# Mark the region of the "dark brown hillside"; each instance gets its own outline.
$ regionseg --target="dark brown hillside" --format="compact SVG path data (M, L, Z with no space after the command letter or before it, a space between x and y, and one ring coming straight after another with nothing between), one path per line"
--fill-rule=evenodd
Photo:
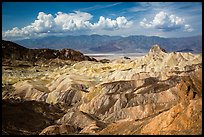
M27 59L23 57L27 57L24 55L27 54L29 50L29 49L24 47L12 42L8 41L6 41L2 40L2 59L15 59L19 60L23 60Z
M83 55L81 52L70 49L55 50L51 49L29 49L12 42L2 40L2 61L4 65L7 59L7 63L8 61L8 60L12 62L16 60L23 61L28 61L33 63L33 62L46 60L53 59L57 59L76 61L96 61L96 59Z

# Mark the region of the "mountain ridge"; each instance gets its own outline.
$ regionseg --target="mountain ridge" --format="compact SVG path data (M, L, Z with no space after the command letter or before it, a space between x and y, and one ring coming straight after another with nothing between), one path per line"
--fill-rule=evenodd
M34 63L34 62L46 60L55 59L67 60L76 61L81 61L85 60L92 61L97 61L94 58L87 56L80 52L75 50L69 49L68 48L64 49L57 50L45 48L41 49L33 49L27 48L13 42L7 41L2 40L2 64L6 64L7 60L9 60L12 62L16 61L14 60L25 61L29 61Z
M88 35L70 36L72 35L61 37L54 36L50 37L47 37L35 39L28 39L24 40L12 41L23 46L31 48L46 48L55 49L70 48L85 53L105 53L112 52L119 53L140 52L148 52L152 45L158 44L163 46L166 50L170 52L173 51L184 51L185 53L185 49L190 49L188 50L194 53L201 53L202 49L202 35L198 35L189 37L171 38L167 38L155 36L131 35L133 36L124 37L120 36L97 35L96 35Z

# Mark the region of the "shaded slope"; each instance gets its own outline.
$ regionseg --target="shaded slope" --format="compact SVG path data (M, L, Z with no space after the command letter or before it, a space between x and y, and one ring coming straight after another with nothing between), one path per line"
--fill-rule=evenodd
M40 131L46 127L53 124L55 119L56 120L63 116L64 112L59 108L55 106L48 104L44 102L29 101L17 100L2 100L2 130L7 133L13 135L19 134L22 135L35 135L39 134Z
M70 49L55 50L51 49L29 49L21 46L15 43L8 41L6 41L2 40L2 58L3 64L5 64L6 60L10 60L12 62L16 60L23 61L37 62L38 61L44 61L52 59L70 60L75 61L81 61L85 60L90 61L97 61L93 58L91 58L88 56L83 55L81 52Z

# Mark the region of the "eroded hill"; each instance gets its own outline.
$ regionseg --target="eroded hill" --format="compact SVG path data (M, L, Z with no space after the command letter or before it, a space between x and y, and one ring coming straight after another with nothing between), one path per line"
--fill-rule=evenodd
M2 65L15 65L13 66L19 65L17 62L27 61L29 63L37 65L38 64L41 62L41 64L47 64L47 63L58 59L58 62L65 60L78 61L85 61L83 60L92 61L97 61L93 58L91 58L88 56L83 55L81 52L70 49L55 50L51 49L29 49L12 42L2 40ZM24 63L26 62L22 62Z
M196 55L189 53L172 52L168 53L158 45L154 45L150 50L147 55L133 59L119 59L113 60L108 63L95 62L91 61L81 61L74 64L56 68L51 72L42 71L41 76L15 82L4 88L7 92L3 95L3 100L16 99L23 104L30 101L41 103L48 105L52 105L56 107L61 111L60 117L56 118L37 129L24 128L24 133L48 135L51 134L172 134L202 134L202 55ZM18 125L18 121L14 121L10 126L8 123L13 117L18 118L18 115L11 114L9 118L5 115L12 110L4 109L2 111L4 120L3 127L4 132L10 134L18 134L18 131L23 129ZM10 108L11 104L5 102L4 106ZM25 111L29 110L34 108L29 108L25 107ZM11 126L14 127L12 132L9 130ZM38 116L45 119L46 115ZM16 109L21 106L16 105ZM30 114L25 119L29 119Z

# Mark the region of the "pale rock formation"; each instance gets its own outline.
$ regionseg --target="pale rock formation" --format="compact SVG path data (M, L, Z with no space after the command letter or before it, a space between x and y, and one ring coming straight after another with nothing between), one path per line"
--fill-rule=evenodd
M48 94L50 91L47 87L43 86L39 81L27 80L25 81L19 82L15 84L14 83L15 92L13 94L14 96L18 96L27 100L34 100L41 101L45 101L48 95Z
M195 135L202 134L202 98L201 100L202 94L202 79L201 75L203 70L199 69L190 73L189 76L181 77L181 81L175 87L178 94L177 95L179 99L178 102L169 108L153 115L139 119L130 119L128 118L121 120L115 122L110 124L105 128L97 134L140 134L149 135L147 134L156 135L190 135L188 134ZM166 99L165 96L163 101ZM135 113L131 115L138 114Z
M63 117L58 120L57 121L58 124L61 124L68 123L72 125L78 129L79 129L80 133L84 133L83 134L90 132L91 133L96 133L94 132L99 131L106 127L106 123L103 122L93 115L77 110L70 109ZM83 131L80 131L81 130Z
M66 135L78 133L75 131L77 131L73 126L66 124L68 125L64 124L61 124L63 125L55 125L49 126L42 130L40 134L38 135Z
M158 45L154 45L146 55L135 59L126 59L114 60L107 63L84 61L78 62L71 66L67 65L55 69L52 73L48 73L39 80L30 80L19 82L14 85L14 91L9 95L22 98L20 99L41 101L50 104L66 106L64 115L54 122L51 126L44 129L40 134L117 134L201 134L202 112L202 55L196 55L189 53L180 53L176 52L168 53ZM51 80L46 83L41 82L47 79ZM67 127L67 124L72 125Z
M106 83L98 86L87 94L83 99L83 103L80 107L80 110L97 116L106 121L113 122L117 120L126 118L139 119L152 115L161 111L169 108L177 103L178 99L176 89L174 86L179 82L179 78L173 76L171 79L164 81L159 81L154 78L148 78L141 81L119 81L110 83Z

